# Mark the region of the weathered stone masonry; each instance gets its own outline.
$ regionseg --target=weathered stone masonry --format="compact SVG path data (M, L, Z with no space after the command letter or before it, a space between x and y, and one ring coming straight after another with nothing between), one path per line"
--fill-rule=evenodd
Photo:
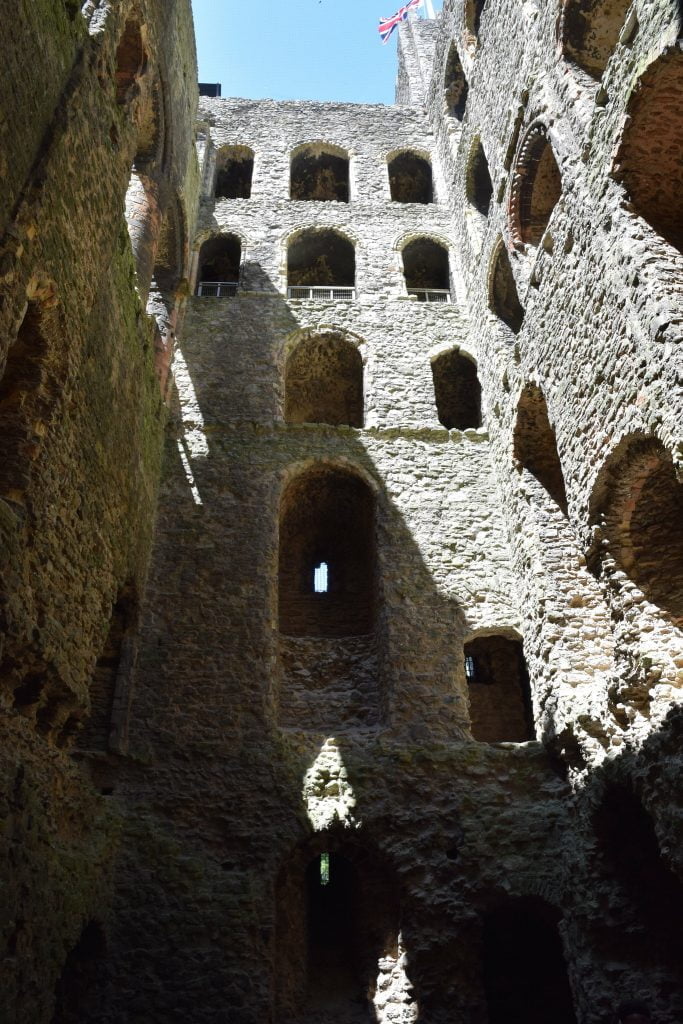
M397 106L202 99L194 133L196 65L187 3L15 4L0 130L3 186L0 513L3 830L2 1002L10 1022L304 1024L607 1021L624 998L645 1000L657 1024L681 1019L681 678L680 291L680 15L672 3L447 3L436 22L412 18L400 28ZM42 91L26 72L41 53ZM324 564L326 583L315 593L313 571Z

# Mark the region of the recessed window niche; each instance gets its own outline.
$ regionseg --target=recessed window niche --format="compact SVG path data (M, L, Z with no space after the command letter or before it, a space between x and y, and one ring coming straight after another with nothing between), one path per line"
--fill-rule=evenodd
M280 510L278 595L280 674L278 723L286 728L341 731L379 723L384 705L380 691L375 626L377 595L375 543L375 495L367 483L357 474L349 469L319 463L295 476L284 489Z
M521 468L529 471L543 487L565 516L567 513L567 499L563 472L559 456L554 430L550 422L545 397L537 385L529 384L522 391L518 406L513 438L514 456Z
M501 239L494 249L489 276L489 306L493 313L515 334L519 333L523 323L525 311L520 302L514 276L504 241Z
M456 45L452 42L449 49L444 76L444 92L446 104L449 115L459 121L463 119L466 107L468 92L468 84L462 66Z
M251 197L251 192L254 161L254 151L246 146L239 145L235 146L222 147L217 154L215 198L240 199L247 199Z
M639 80L628 107L628 115L616 162L616 174L623 183L635 213L641 217L671 246L683 254L683 53L676 47L649 66Z
M456 350L452 350L441 355L431 363L434 386L435 399L439 421L447 429L475 429L481 426L481 390L474 361Z
M443 302L450 302L450 279L449 256L446 246L428 237L419 237L410 241L402 249L402 258L406 288L409 295L415 295L418 301Z
M310 228L297 233L289 239L287 251L287 277L289 298L328 299L352 299L355 295L355 248L353 242L336 229Z
M290 197L296 200L349 202L349 159L347 151L328 144L318 143L300 146L292 153L290 172Z
M600 80L622 32L631 0L565 0L562 11L560 29L563 50L565 57L595 80Z
M333 425L363 426L363 363L358 347L338 333L324 333L304 337L288 354L285 367L285 420L289 423L323 423Z
M524 742L535 738L528 673L521 643L518 639L496 634L478 636L466 643L464 648L465 674L468 685L471 726L474 739L481 742Z
M428 159L411 151L401 151L393 156L389 161L388 168L391 199L396 202L428 204L433 202L433 188L431 163Z
M409 982L402 967L399 943L400 903L394 871L371 850L339 842L332 836L328 845L313 853L310 845L297 851L279 875L276 886L276 945L277 955L275 977L277 1019L298 1019L302 1013L320 1020L346 1022L376 1019L376 1002L397 1014L413 1010Z

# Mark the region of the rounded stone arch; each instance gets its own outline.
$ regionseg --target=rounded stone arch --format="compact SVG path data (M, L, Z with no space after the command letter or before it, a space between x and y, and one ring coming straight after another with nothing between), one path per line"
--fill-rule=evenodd
M662 238L679 252L683 253L683 55L679 47L671 47L650 64L639 78L630 98L613 174L624 187L633 210Z
M287 423L322 423L335 426L344 425L359 428L364 426L364 370L366 347L363 340L342 330L321 327L314 330L297 331L284 347L284 418Z
M346 147L325 140L315 139L297 144L290 152L290 199L348 202L350 197L351 173L351 155Z
M377 484L351 460L312 459L290 467L283 477L279 506L278 579L278 617L280 633L286 636L339 638L372 634L375 628L378 585L376 548ZM324 587L318 587L317 573L324 564Z
M493 248L489 265L487 287L489 308L514 334L518 334L521 329L525 315L525 311L519 299L515 279L504 239L501 236Z
M332 286L353 288L356 284L356 255L359 248L358 240L345 228L316 223L300 227L283 237L283 262L286 269L288 287L297 286Z
M431 153L420 147L404 147L389 151L386 156L391 201L405 203L429 204L434 202L434 189L432 159Z
M678 625L683 626L683 488L681 468L676 466L670 452L658 438L641 432L624 437L615 447L601 468L592 491L589 508L590 522L600 527L603 545L589 553L589 563L596 574L605 571L604 559L608 554L617 566L643 593L645 597Z
M619 41L632 0L563 0L558 22L558 39L560 50L567 61L597 81L601 79L609 60Z
M539 120L528 127L519 146L513 170L509 204L509 221L512 240L518 245L538 246L546 229L553 211L562 193L562 178L551 143L547 126Z
M463 430L480 428L482 424L481 388L478 376L476 359L457 346L442 348L430 358L433 381L435 402L439 421L447 430L454 429Z
M393 246L400 256L405 286L408 292L443 291L450 291L451 257L451 246L449 240L435 232L417 232L413 231L402 235Z

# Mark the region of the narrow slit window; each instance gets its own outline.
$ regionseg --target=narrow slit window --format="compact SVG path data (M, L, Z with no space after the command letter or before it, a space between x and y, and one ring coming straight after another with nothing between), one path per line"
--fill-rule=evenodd
M325 886L329 884L330 880L330 868L329 853L323 852L320 856L320 882L321 886Z
M472 656L465 656L465 674L468 683L474 683L476 680L476 670L475 661Z
M328 593L328 566L326 562L321 562L314 570L314 593Z

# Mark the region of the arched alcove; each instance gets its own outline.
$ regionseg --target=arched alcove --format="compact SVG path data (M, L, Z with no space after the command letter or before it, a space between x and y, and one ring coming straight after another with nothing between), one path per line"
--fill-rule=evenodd
M640 79L628 107L628 116L617 159L618 173L635 211L670 245L683 253L683 53L678 49L673 49L649 66Z
M285 367L285 420L289 423L320 423L363 427L363 364L358 348L342 336L334 333L322 333L303 338L289 353Z
M663 860L653 821L628 781L608 783L593 819L593 827L605 870L618 884L628 899L632 915L643 930L640 938L635 940L642 956L645 949L655 963L672 962L678 971L683 960L683 943L680 926L683 915L683 884Z
M373 850L323 837L299 849L282 869L276 882L276 949L275 1000L278 1019L296 1019L303 1012L331 1021L375 1020L375 1000L382 1000L384 1012L393 1008L395 1013L410 1011L409 987L399 956L400 906L398 888L392 869Z
M644 593L647 598L675 620L683 623L683 484L678 480L671 455L659 441L653 438L637 435L622 443L602 470L593 499L593 519L601 517L610 552L620 567Z
M279 623L282 634L296 636L342 637L367 634L373 631L376 599L375 558L375 497L366 483L355 473L335 466L317 465L293 478L286 488L281 501L279 539ZM327 567L324 588L317 588L316 571L323 564Z
M200 249L197 279L197 294L201 296L223 297L235 295L238 287L241 261L241 241L236 235L220 235L205 241Z
M442 354L432 362L432 371L437 412L440 423L447 429L463 430L481 427L481 390L475 362L455 349Z
M561 36L563 52L566 58L596 80L600 79L622 31L631 0L565 0L561 20Z
M471 731L474 739L481 742L524 742L535 738L528 672L521 641L502 634L490 634L474 637L464 645L465 668L470 708Z
M218 152L216 163L216 181L214 193L216 198L239 199L247 199L251 197L251 192L254 162L254 152L250 147L240 145L222 147Z
M528 130L521 145L513 174L510 201L510 217L513 236L520 242L533 246L539 244L562 191L562 178L548 137L546 125L536 123Z
M61 974L55 986L55 1006L51 1024L82 1024L83 1019L91 1019L98 1010L102 994L98 987L98 981L106 953L106 939L101 925L95 921L90 921L83 929L78 941L68 954Z
M129 646L137 615L137 605L132 587L126 587L121 593L113 606L104 644L98 655L89 685L89 712L77 741L78 747L84 750L106 752L110 750L110 741L113 723L113 713L118 677L124 655Z
M119 105L125 105L131 97L131 91L139 76L144 73L147 61L146 51L143 42L140 24L134 19L129 19L125 23L123 32L117 48L115 59L115 70L116 100Z
M310 228L298 233L290 239L287 252L287 267L289 295L293 298L353 298L355 282L355 251L353 243L338 231L332 229Z
M433 202L433 192L432 169L429 160L411 151L401 151L393 156L388 163L388 169L391 198L394 202L428 204Z
M349 160L348 153L339 147L320 143L299 146L292 154L290 170L290 198L297 200L349 202Z
M550 422L545 398L539 387L532 383L524 387L519 400L513 436L514 456L520 467L529 471L541 484L565 516L567 512L567 501L564 478L558 452L554 429Z
M409 294L413 294L421 301L435 301L448 302L450 298L450 275L448 250L444 245L428 237L422 237L411 240L402 250L402 258L406 288Z
M485 915L483 925L483 979L488 1015L488 1024L509 1024L513 1021L528 1024L576 1024L576 1019L563 949L558 930L560 914L543 900L528 898L508 901Z
M444 82L444 92L447 109L449 114L458 120L462 120L465 112L468 93L468 85L455 43L451 42L445 67Z
M504 242L501 240L494 250L489 280L489 305L493 313L508 326L513 333L519 333L524 319L524 310L519 300L515 281L510 262Z
M493 193L493 185L491 179L487 160L480 139L475 139L470 152L466 175L466 193L468 201L482 216L487 217L489 212L490 204Z

